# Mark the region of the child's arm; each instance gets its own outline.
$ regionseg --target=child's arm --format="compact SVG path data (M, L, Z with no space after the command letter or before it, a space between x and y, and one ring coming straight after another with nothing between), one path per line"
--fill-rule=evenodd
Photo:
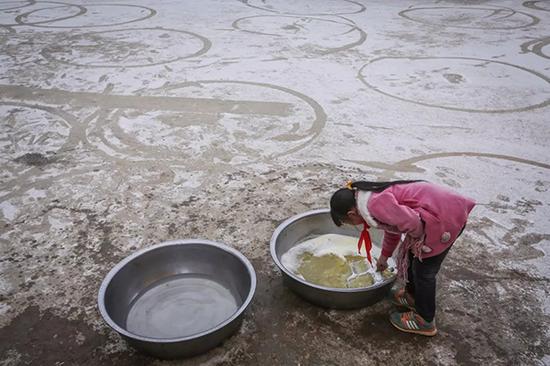
M421 237L424 233L424 226L419 214L409 207L398 203L394 195L391 192L385 191L375 196L372 196L368 204L368 209L373 217L382 223L396 227L401 233L405 233L415 238ZM401 234L385 232L382 247L382 256L389 257L392 255L400 240Z
M423 226L421 218L419 214L408 206L399 204L393 194L387 191L372 196L368 203L368 210L374 218L385 224L397 227L400 232L408 234L415 238L420 238L423 234Z
M391 257L395 249L399 243L402 234L387 232L388 231L384 232L381 255L387 258Z

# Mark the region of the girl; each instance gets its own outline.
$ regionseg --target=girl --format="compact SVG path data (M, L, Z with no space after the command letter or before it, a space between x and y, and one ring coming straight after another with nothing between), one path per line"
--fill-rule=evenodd
M355 225L364 224L364 229L359 244L367 238L367 251L371 242L366 229L370 227L384 230L384 235L381 254L377 261L377 270L381 271L387 268L387 258L391 256L400 241L402 234L406 234L397 256L398 277L404 280L406 287L392 291L392 302L397 305L408 308L409 312L393 312L390 317L390 322L401 331L431 336L437 333L434 316L435 308L436 277L442 262L452 245L464 229L468 215L475 205L474 201L443 188L423 181L412 181L379 182L358 181L348 183L347 187L336 191L330 201L331 215L334 222L338 227L343 223Z

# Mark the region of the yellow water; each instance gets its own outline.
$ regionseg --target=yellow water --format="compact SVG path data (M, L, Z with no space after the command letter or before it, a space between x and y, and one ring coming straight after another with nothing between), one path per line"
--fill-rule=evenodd
M367 272L371 266L366 262L366 258L361 256L344 256L345 260L341 257L334 254L328 254L316 256L309 252L305 252L299 256L300 264L297 270L297 274L301 275L305 280L311 283L327 287L340 288L357 288L368 287L374 284L375 280L372 274ZM384 278L388 278L394 275L392 271L387 270L381 273Z

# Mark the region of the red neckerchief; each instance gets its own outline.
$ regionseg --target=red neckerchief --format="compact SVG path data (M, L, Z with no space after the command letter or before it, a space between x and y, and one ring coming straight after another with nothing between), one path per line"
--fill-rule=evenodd
M372 260L370 251L372 247L372 243L368 229L369 229L367 222L363 220L363 229L360 236L358 243L358 249L359 255L364 242L365 245L366 253L368 261L372 264Z

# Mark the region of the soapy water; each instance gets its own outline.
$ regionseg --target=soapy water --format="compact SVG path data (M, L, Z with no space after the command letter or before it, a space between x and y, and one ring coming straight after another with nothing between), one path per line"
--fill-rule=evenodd
M350 236L335 234L327 234L308 239L295 246L281 256L282 265L299 277L310 283L322 286L336 288L364 288L377 284L395 276L392 269L395 265L392 259L388 259L389 268L382 272L377 272L375 259L380 255L380 249L374 246L371 250L374 268L366 258L357 252L357 246L358 238Z

